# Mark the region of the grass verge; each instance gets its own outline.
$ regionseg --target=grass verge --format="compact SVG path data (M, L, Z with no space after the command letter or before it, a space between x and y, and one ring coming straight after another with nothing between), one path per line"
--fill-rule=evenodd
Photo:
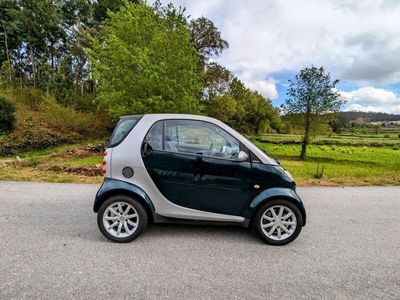
M45 150L24 152L12 157L8 157L0 159L0 180L31 181L89 183L100 183L103 177L100 171L102 158L103 158L102 152L104 145L102 144L103 140L92 140L94 141L70 145L66 145L52 148Z

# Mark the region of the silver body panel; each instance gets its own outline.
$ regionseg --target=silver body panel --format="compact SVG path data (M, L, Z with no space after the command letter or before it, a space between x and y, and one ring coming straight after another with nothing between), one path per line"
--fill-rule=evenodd
M134 184L144 190L150 198L154 205L156 213L162 216L174 218L210 221L243 222L245 219L240 216L227 215L197 210L184 207L172 203L161 194L146 170L141 155L141 149L142 143L148 131L154 123L161 120L176 119L186 119L204 121L212 123L222 128L236 138L254 153L256 154L263 163L276 165L276 161L269 157L239 133L223 123L213 118L194 115L172 114L151 114L144 115L124 140L117 146L108 149L107 162L108 167L106 175L108 177ZM131 178L125 178L122 174L122 169L127 166L131 167L134 171L134 176Z

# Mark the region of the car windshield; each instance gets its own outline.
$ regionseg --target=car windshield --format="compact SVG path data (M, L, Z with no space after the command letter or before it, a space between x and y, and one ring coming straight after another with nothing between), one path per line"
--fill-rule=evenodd
M276 163L280 165L280 161L273 155L262 149L261 149L246 137L237 131L236 131L241 137L244 140L249 144L258 149L265 155L269 158L276 162Z

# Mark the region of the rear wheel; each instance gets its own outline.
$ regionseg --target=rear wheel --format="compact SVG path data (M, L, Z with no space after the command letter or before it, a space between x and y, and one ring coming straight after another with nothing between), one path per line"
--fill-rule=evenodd
M145 209L142 204L135 199L124 195L116 195L105 201L101 206L98 213L97 220L100 231L102 232L104 236L113 241L122 243L131 241L138 237L146 228L148 221L148 217Z
M302 215L296 205L289 201L284 199L274 199L261 206L255 216L254 223L255 228L260 238L265 242L272 245L284 245L289 243L296 239L302 229L303 221Z

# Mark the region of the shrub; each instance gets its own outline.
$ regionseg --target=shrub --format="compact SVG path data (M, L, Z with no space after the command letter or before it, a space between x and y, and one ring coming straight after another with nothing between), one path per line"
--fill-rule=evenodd
M49 112L47 119L47 123L54 128L62 132L68 132L73 131L82 134L92 133L99 129L98 123L95 116L91 113L88 112L84 113L76 111L70 108L67 108L57 104L53 104L48 108Z
M316 179L322 179L324 175L324 170L325 166L322 166L321 170L319 167L319 163L318 161L316 173L313 174L313 177Z
M270 129L270 125L268 120L264 120L262 121L261 121L258 127L258 132L256 133L260 134L264 134L267 133Z
M15 106L13 102L7 98L3 96L0 96L0 131L3 132L8 132L13 130L16 118L15 114L16 110Z
M390 135L389 134L385 134L384 137L385 138L390 138Z
M31 110L36 111L40 109L41 104L45 99L45 93L42 91L35 89L27 88L23 88L21 89L17 89L14 91L15 95L15 100L24 105L28 106Z

